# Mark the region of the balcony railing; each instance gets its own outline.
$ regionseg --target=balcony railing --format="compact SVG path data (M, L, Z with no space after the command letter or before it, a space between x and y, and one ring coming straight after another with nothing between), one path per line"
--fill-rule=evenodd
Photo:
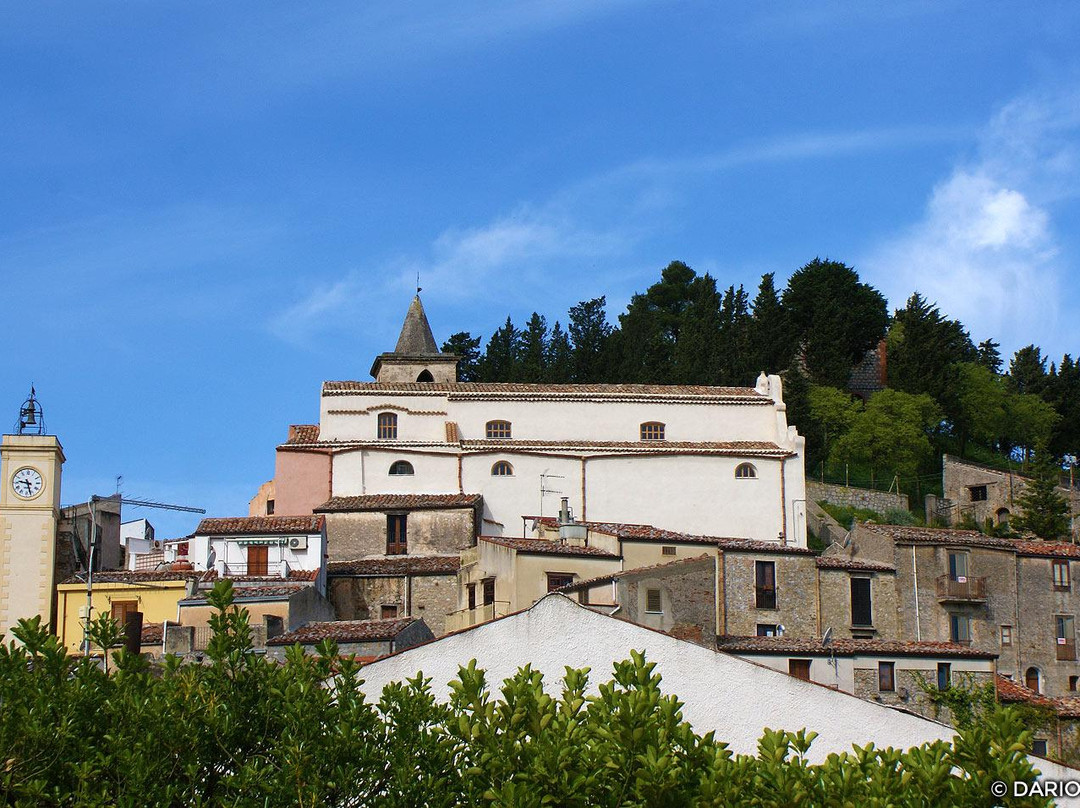
M1067 660L1071 661L1076 660L1076 640L1066 640L1058 638L1056 648L1057 651L1056 656L1057 660Z
M937 598L941 601L972 602L984 602L986 598L985 584L986 580L984 577L976 578L970 577L953 580L948 574L940 576L936 579L937 587Z
M463 629L504 616L509 613L509 602L500 601L478 606L472 609L459 610L448 614L444 627L447 632L455 631Z
M250 564L243 562L232 563L224 562L224 577L272 577L287 578L291 568L289 562L284 560L279 562L268 562L264 564Z

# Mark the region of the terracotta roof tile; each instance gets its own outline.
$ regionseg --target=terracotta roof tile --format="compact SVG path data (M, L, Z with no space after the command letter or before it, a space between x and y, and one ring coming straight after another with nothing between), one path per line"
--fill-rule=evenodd
M143 645L160 645L163 640L163 623L143 623L140 644ZM180 626L180 624L172 621L166 621L171 628L175 628Z
M194 535L243 535L312 534L321 532L325 525L325 519L322 515L299 516L286 516L262 516L223 518L208 518L201 520Z
M293 583L282 581L276 584L266 583L242 583L234 587L233 591L234 601L239 602L255 599L287 599L298 593L311 588L310 584L297 582ZM183 599L181 603L192 605L207 602L208 591L204 590L192 597Z
M290 425L289 430L288 437L285 445L298 445L309 444L318 442L320 434L320 426L316 424L314 425Z
M324 381L322 389L323 396L369 393L391 393L436 394L455 396L515 396L562 397L674 398L731 399L756 400L764 403L772 400L750 387L721 387L678 385L600 384L455 383L388 383L345 381Z
M640 567L620 571L587 579L583 579L561 587L554 591L565 592L575 591L585 588L590 588L599 584L622 578L643 575L647 575L652 571L670 568L679 565L689 565L711 560L711 556L707 554Z
M1013 540L1017 553L1024 556L1067 558L1080 559L1080 545L1064 542L1043 541L1035 540Z
M451 575L456 573L460 567L460 556L407 556L381 557L328 563L328 575L333 576L369 576L373 577L409 575Z
M610 559L617 559L621 557L596 547L571 545L560 542L540 539L480 536L479 540L513 549L520 553L560 555L569 556L586 556Z
M159 582L184 581L197 581L206 579L208 572L195 570L177 571L162 570L158 571L137 570L133 571L123 570L93 572L93 584L122 583L141 584ZM77 584L86 585L86 573L81 573L64 580L61 584Z
M834 639L826 646L818 638L800 638L784 636L759 637L755 636L729 636L717 636L717 649L731 653L794 654L822 655L833 653L846 656L853 655L956 657L992 659L998 657L995 653L980 651L967 646L947 642L879 640Z
M482 501L481 494L377 494L375 495L347 496L333 497L313 510L322 513L329 512L374 511L388 509L405 509L410 510L433 509L474 508Z
M821 556L816 559L816 563L819 568L827 569L866 571L895 571L895 567L885 563L853 558L841 555L833 555L829 556Z
M318 579L319 570L311 570L289 569L286 579L276 575L256 576L240 576L234 575L228 576L234 583L242 585L252 582L261 582L269 584L300 582L312 582Z
M391 640L407 628L418 621L417 618L397 618L399 619L314 622L268 640L266 645L290 645L297 643L304 645L313 645L325 639L330 639L340 643L345 642L365 642Z
M947 544L959 546L975 546L995 549L1014 550L1014 543L1007 539L987 536L977 531L952 529L886 525L865 522L857 525L857 529L864 529L887 537L899 544Z
M562 449L603 451L608 450L622 450L645 451L656 453L689 452L707 452L713 454L727 454L739 456L764 456L785 457L794 454L772 442L750 441L603 441L569 440L562 441L478 439L461 441L461 447L467 451L544 449L553 450Z
M814 551L809 548L783 544L776 542L733 537L721 537L687 534L643 524L599 522L581 521L590 531L614 536L626 540L668 543L686 543L716 546L731 552L745 552L813 555ZM524 517L550 527L557 527L557 520L551 517Z

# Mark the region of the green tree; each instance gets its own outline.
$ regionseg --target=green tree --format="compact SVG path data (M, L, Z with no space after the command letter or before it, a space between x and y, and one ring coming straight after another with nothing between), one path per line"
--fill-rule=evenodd
M509 315L505 324L494 332L487 345L484 355L478 363L479 381L492 382L512 382L520 380L521 364L522 338L521 332L514 326Z
M999 374L1003 366L1003 361L999 349L1001 344L989 338L979 343L977 348L978 354L977 362L995 374Z
M921 464L929 460L932 455L930 436L940 425L943 415L935 402L926 394L914 395L887 389L873 395L850 428L834 445L830 456L839 462L852 461L870 466L872 478L876 472L884 471L904 477L915 476Z
M1038 445L1046 445L1051 438L1054 429L1061 419L1053 407L1036 394L1007 393L1004 403L1005 410L1004 429L1000 443L1003 454L1011 454L1018 448L1024 463L1028 462Z
M571 381L578 383L599 383L607 380L608 370L607 364L608 346L613 330L606 317L606 296L580 302L569 310L569 321L568 328L572 351Z
M706 274L691 281L688 288L689 301L678 317L678 324L672 327L673 341L670 382L684 384L711 384L722 383L721 357L724 353L721 343L723 329L721 309L721 297L717 289L715 279Z
M746 386L752 384L761 368L755 369L751 338L751 327L752 321L747 294L741 285L737 288L731 285L724 293L720 310L717 356L719 371L716 378L708 380L709 383L718 383L728 386Z
M546 318L534 311L521 335L520 363L519 380L528 383L538 383L546 381L548 375L547 368L549 341L547 322Z
M827 454L831 446L848 432L858 418L862 410L862 405L848 393L832 387L816 385L809 385L809 411L812 421L812 429L819 430L824 451Z
M684 320L683 315L692 303L692 285L697 276L690 267L679 261L673 261L662 271L660 281L649 287L647 291L633 296L624 314L620 315L620 327L617 335L613 374L616 380L626 382L664 384L672 383L674 379L675 349Z
M895 312L887 343L889 386L901 391L916 394L925 393L944 406L953 395L956 381L955 364L963 362L974 362L978 355L967 333L958 321L946 319L935 305L928 302L917 292L909 298L905 307Z
M749 339L752 356L751 366L753 370L775 373L789 366L795 354L795 346L792 340L787 316L782 306L774 282L774 273L767 273L762 276L757 293L752 304L752 314Z
M556 320L548 344L546 360L546 382L559 384L571 382L573 377L573 350L567 334L562 328L560 323Z
M1016 499L1022 513L1013 523L1019 530L1027 530L1044 539L1056 539L1065 536L1069 529L1069 510L1067 501L1056 491L1060 481L1061 467L1045 445L1040 444L1035 451L1031 475L1023 491Z
M837 387L846 387L853 367L884 337L888 323L887 305L884 297L872 287L861 282L855 270L839 262L816 258L792 274L780 300L792 327L793 338L801 347L809 372L816 383Z
M458 357L457 372L457 379L462 382L469 382L478 381L479 368L478 368L481 355L479 348L481 341L481 337L472 337L469 332L459 332L452 335L442 346L441 351L445 353L453 354Z
M1016 351L1011 361L1008 374L1010 389L1020 393L1041 393L1045 385L1046 379L1046 360L1041 354L1041 350L1032 343Z
M1008 396L1003 379L981 364L968 362L955 365L956 386L952 396L951 419L952 430L958 441L960 456L965 455L969 439L974 441L991 448L1006 430L1006 400Z

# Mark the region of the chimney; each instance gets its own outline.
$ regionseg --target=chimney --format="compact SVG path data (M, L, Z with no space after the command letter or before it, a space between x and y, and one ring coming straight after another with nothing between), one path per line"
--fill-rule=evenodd
M587 529L585 525L576 522L570 509L567 497L562 497L558 520L559 530L559 539L562 543L575 546L587 546Z

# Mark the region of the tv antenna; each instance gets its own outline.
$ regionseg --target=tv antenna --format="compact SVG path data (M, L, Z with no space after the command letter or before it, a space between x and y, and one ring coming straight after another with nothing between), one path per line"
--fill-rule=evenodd
M544 496L548 494L563 494L562 490L557 488L550 488L548 481L554 479L565 479L565 475L550 474L545 471L540 476L540 510L539 517L543 519L543 512Z

